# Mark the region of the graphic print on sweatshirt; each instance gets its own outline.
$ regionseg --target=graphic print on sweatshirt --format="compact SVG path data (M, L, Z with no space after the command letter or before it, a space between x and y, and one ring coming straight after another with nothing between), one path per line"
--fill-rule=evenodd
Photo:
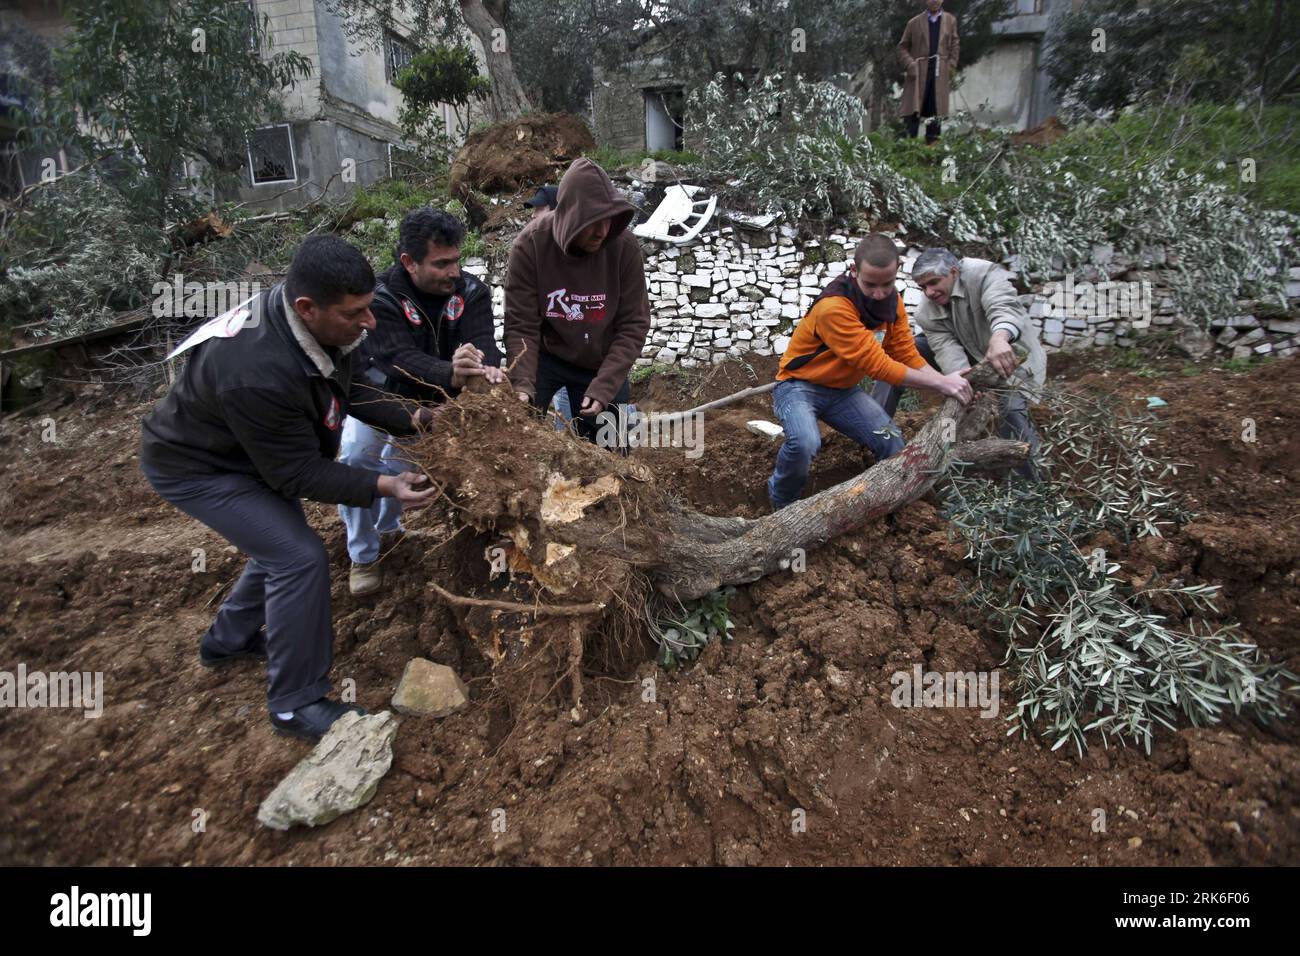
M561 288L549 292L545 314L547 318L556 318L568 321L583 321L600 322L606 317L606 293L581 294L573 293L566 289Z

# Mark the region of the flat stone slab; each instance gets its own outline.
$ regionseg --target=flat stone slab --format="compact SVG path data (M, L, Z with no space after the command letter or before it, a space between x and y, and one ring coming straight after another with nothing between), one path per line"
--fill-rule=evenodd
M771 422L763 420L753 420L746 423L747 430L773 440L784 436L784 432L781 426Z
M258 812L258 821L273 829L286 830L295 825L321 826L367 803L375 794L379 782L390 769L392 761L392 742L399 726L392 714L386 711L364 716L349 711L335 722L309 755L297 764L262 803Z
M443 717L462 709L468 703L468 692L466 686L451 668L420 658L414 658L408 662L392 699L392 707L400 713L414 716Z

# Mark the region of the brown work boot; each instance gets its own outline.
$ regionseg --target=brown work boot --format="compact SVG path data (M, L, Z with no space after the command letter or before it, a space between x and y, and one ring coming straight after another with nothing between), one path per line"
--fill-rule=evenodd
M350 570L349 579L349 590L352 596L361 596L373 593L381 589L383 585L383 573L378 561L367 564L353 563Z

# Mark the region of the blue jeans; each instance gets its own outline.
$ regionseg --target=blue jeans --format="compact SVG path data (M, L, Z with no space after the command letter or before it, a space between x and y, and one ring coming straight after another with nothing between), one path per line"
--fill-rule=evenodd
M876 381L871 392L871 397L891 418L895 415L901 396L905 389L902 385L895 386L883 381ZM942 371L925 335L919 332L913 337L916 350L929 366L937 371Z
M773 405L785 431L785 439L778 453L775 469L767 484L768 495L775 511L797 499L807 479L811 463L821 446L817 420L823 420L837 431L870 448L878 461L898 454L905 444L901 433L877 403L859 387L833 388L795 379L778 382L773 394Z
M550 408L558 412L559 418L555 423L555 430L560 431L566 431L568 422L573 416L566 388L559 388L556 392Z
M368 564L378 559L380 551L380 534L402 530L399 519L402 509L400 501L391 497L377 497L370 507L339 506L339 514L346 527L348 552L353 563ZM389 442L385 434L348 415L344 424L338 462L391 476L410 469L401 459L402 451Z

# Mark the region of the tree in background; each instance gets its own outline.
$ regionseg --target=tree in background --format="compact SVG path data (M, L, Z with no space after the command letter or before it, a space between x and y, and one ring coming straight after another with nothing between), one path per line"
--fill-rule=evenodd
M1053 20L1047 39L1046 70L1063 104L1098 113L1141 104L1184 105L1195 102L1254 102L1264 106L1300 93L1300 20L1284 0L1170 0L1141 9L1130 0L1098 0Z
M755 80L771 74L802 75L814 80L856 75L867 62L877 64L870 92L877 125L885 114L888 87L900 76L895 49L907 20L924 9L921 0L481 0L328 0L328 7L342 17L350 35L379 43L385 30L395 30L419 44L458 42L467 26L483 46L493 86L489 113L494 122L530 111L534 105L550 110L584 111L588 108L593 64L614 72L647 57L661 61L665 71L689 89L719 74L742 73ZM992 23L1008 13L1008 0L960 0L947 7L961 18L963 63L974 63L992 44Z
M466 28L477 38L482 47L491 85L486 101L489 118L494 122L517 116L532 110L532 103L517 75L512 52L514 38L509 29L510 0L327 0L326 7L341 18L348 36L378 47L386 31L394 31L421 47L439 44L461 44Z
M34 141L57 144L72 141L90 161L109 154L124 161L131 174L121 184L132 205L158 226L192 211L187 189L196 184L216 186L232 180L246 160L248 130L280 115L282 93L310 73L310 60L294 51L267 55L262 52L268 21L259 24L248 5L220 0L84 0L71 8L69 35L53 56L56 86L29 131ZM198 171L186 174L192 161Z
M488 95L491 83L479 74L477 61L472 50L464 44L455 46L437 46L420 50L396 78L396 84L403 95L403 104L399 116L399 123L407 140L425 156L445 162L454 146L436 106L447 104L458 110L467 107L471 101Z
M753 0L749 2L706 0L596 0L589 29L602 67L613 70L635 59L653 56L688 87L695 88L718 74L730 76L739 72L752 83L774 74L820 81L855 76L870 63L869 89L862 91L870 109L871 124L878 127L885 120L891 85L902 78L896 48L908 20L925 9L921 0ZM962 66L971 65L992 47L992 23L1008 14L1008 0L962 0L944 7L959 17Z
M593 82L593 52L599 33L593 26L593 12L599 4L591 0L513 0L509 5L508 30L520 79L532 102L540 109L550 112L584 113L589 109Z

